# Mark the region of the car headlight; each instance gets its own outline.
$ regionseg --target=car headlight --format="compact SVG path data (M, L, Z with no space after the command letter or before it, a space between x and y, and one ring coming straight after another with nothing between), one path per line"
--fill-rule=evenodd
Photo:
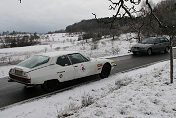
M111 65L114 65L116 63L113 61L112 60Z
M117 66L115 62L113 60L111 63L111 66Z

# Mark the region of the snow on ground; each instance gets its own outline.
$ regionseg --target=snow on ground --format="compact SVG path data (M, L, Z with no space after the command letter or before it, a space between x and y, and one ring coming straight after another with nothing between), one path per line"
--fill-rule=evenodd
M33 46L22 47L8 48L0 49L0 63L5 63L13 61L23 60L29 57L34 54L46 52L51 51L68 50L75 51L79 51L83 53L87 56L94 57L101 57L113 55L121 55L128 54L128 50L130 49L131 45L136 43L136 39L135 41L134 38L136 35L133 33L123 34L118 37L116 37L117 40L112 41L111 38L104 38L101 40L93 43L91 39L90 38L87 42L82 40L80 41L78 41L78 34L73 34L69 35L68 33L57 33L55 34L46 34L41 36L41 45L37 45Z
M176 118L176 79L174 79L174 83L168 85L169 79L169 61L166 61L144 68L125 73L120 73L113 75L108 78L98 81L94 82L69 90L59 93L55 95L30 102L23 104L14 106L10 108L0 111L0 118L52 118L63 117L76 118L74 117L83 118L90 118L88 117L97 118ZM174 70L174 75L176 72L176 70ZM174 63L174 69L176 66ZM176 75L173 76L176 78Z
M9 66L0 66L0 78L7 77L8 75L8 73L10 69L10 68L14 67L11 65L7 65Z

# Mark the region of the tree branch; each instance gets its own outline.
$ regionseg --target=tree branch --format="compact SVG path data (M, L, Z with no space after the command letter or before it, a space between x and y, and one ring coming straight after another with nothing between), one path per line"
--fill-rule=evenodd
M159 24L159 25L161 28L165 28L167 27L163 25L163 24L153 12L153 10L148 0L146 0L146 4L149 8L150 9L150 13L156 20Z

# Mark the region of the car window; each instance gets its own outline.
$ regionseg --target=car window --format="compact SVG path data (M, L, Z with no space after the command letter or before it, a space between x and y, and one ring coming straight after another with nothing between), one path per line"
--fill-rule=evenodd
M85 63L86 62L90 60L88 59L82 55L80 54L82 57Z
M163 38L160 38L160 42L163 43L165 42Z
M78 53L74 53L76 54L70 54L69 57L73 65L74 64L85 62L85 61L82 55Z
M62 56L58 57L56 64L63 66L66 66L71 65L70 61L68 57L64 55L65 56Z
M168 42L169 42L169 40L165 38L160 38L161 43Z
M154 44L155 40L154 38L146 38L142 40L141 43L144 44Z
M33 56L24 61L23 61L17 65L28 68L33 68L39 66L48 62L50 58L46 56L34 55L36 56Z
M160 44L160 40L161 39L158 38L154 39L154 43L158 44L159 42Z

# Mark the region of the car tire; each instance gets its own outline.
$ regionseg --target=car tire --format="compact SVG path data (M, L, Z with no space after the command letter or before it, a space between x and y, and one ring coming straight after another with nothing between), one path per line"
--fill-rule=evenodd
M137 52L132 52L135 57L137 54Z
M169 51L169 47L166 47L164 51L164 53L168 53Z
M41 85L42 89L47 92L51 92L57 90L59 84L58 80L47 80L49 81L45 81L44 84Z
M104 65L100 74L99 73L100 77L101 78L104 79L102 78L106 78L110 75L111 69L111 65L108 63L104 64Z
M147 55L150 55L148 56L152 55L152 49L150 47L147 51Z
M24 88L25 91L30 92L35 90L36 88L36 86L29 86L25 85Z

